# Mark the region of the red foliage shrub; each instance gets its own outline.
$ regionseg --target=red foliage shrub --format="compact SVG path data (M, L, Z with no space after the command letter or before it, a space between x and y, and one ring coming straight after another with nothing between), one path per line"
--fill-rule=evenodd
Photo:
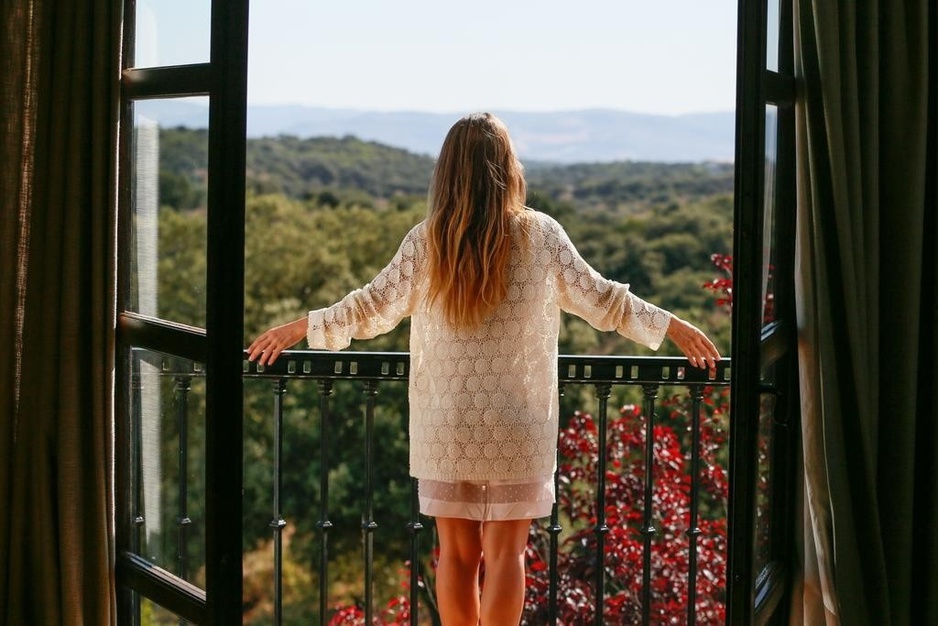
M606 592L603 608L604 624L640 624L642 608L645 508L645 453L647 420L638 407L626 406L607 425L606 457L605 524L603 559ZM653 430L653 483L650 520L652 525L649 580L651 587L650 615L652 623L685 623L687 614L691 486L689 401L673 397L663 403L671 414L659 419ZM559 517L569 529L562 534L558 554L558 624L593 623L596 604L594 582L596 575L597 518L596 477L599 470L598 427L591 415L577 412L561 432L559 442L561 487L558 496ZM725 615L726 537L725 509L728 485L723 462L725 433L725 394L718 390L707 389L710 410L702 410L701 423L697 555L697 570L695 613L699 624L722 623ZM544 624L547 620L549 534L541 527L534 528L528 550L528 574L524 624Z

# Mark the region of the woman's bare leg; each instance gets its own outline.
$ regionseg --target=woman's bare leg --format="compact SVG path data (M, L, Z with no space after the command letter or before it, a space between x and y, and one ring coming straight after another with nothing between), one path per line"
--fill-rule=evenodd
M441 621L444 626L478 626L480 614L479 570L482 553L482 523L474 520L438 517L436 523L440 544L440 555L436 575L436 591Z
M514 520L485 522L482 529L482 548L485 565L485 578L481 601L481 626L518 626L522 615L525 586L525 552L531 520Z

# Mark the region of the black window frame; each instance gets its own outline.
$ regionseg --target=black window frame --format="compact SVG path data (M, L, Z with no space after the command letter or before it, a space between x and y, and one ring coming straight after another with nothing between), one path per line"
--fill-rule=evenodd
M795 166L795 96L792 0L779 0L778 69L766 69L768 6L767 0L739 0L738 19L736 165L734 208L733 345L730 451L729 541L726 624L787 624L788 604L782 600L791 591L793 568L791 542L795 511L795 476L799 428L798 374L794 296L796 193ZM754 572L760 402L762 394L774 395L770 464L771 495L769 561L761 571ZM775 257L772 269L775 316L771 322L763 323L762 256L765 209L766 106L777 108L775 179L774 183ZM776 373L771 381L762 374L771 367Z
M136 1L124 0L118 183L118 322L117 335L115 484L116 488L116 580L119 624L139 623L138 596L148 598L188 622L224 625L241 622L242 570L242 413L243 293L248 1L240 0L212 1L210 23L210 59L208 63L144 68L134 68ZM126 244L131 240L133 102L153 98L172 98L191 96L209 96L206 328L195 328L127 311L130 300L130 251ZM206 582L204 590L154 565L135 553L132 508L134 476L131 424L131 348L144 348L204 363L206 374L205 434L206 438L205 517Z

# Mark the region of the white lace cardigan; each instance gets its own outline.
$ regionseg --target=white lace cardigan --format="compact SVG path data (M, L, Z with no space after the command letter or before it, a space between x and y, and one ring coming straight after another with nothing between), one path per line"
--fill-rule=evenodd
M507 297L481 326L473 330L455 329L426 304L426 231L424 223L418 224L406 236L394 258L368 285L351 293L332 306L308 313L307 339L311 348L337 350L347 347L352 339L370 338L393 329L405 316L411 316L409 397L410 411L410 472L414 477L448 481L543 478L554 473L558 427L558 335L561 309L579 316L599 330L615 332L657 350L665 335L671 314L634 296L627 285L604 279L582 259L561 226L546 214L527 209L512 225L513 243ZM523 236L528 240L524 250L518 243Z

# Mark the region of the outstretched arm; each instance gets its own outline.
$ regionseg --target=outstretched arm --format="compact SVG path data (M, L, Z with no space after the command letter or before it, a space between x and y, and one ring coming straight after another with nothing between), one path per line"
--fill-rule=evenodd
M406 235L393 259L369 284L352 292L330 307L310 311L307 316L267 330L255 339L248 348L249 360L259 359L260 365L271 365L282 351L300 342L305 336L311 348L341 349L348 346L351 340L370 338L389 331L411 312L419 295L416 285L423 259L424 247L422 236L422 224L418 224Z
M672 314L671 320L667 330L667 335L687 357L693 366L701 368L715 369L716 363L721 358L718 349L703 331Z
M561 226L553 222L555 259L562 308L581 317L600 330L615 330L621 334L656 350L665 336L669 337L687 357L694 367L714 369L720 357L719 351L704 332L673 314L657 307L630 293L628 286L604 278L583 260Z

